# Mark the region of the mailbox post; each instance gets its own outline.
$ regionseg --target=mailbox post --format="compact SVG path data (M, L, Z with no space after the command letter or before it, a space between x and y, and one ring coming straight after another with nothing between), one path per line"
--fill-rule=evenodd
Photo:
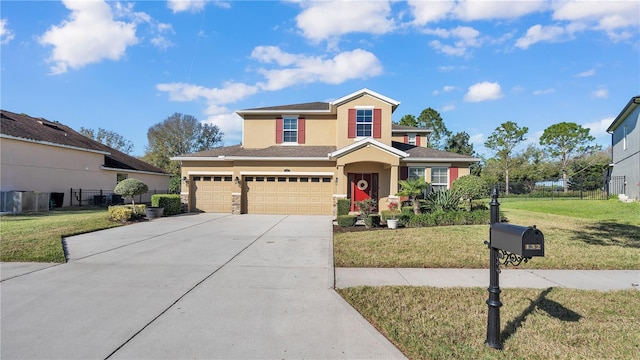
M490 347L496 349L502 349L502 344L500 340L500 307L501 307L499 282L500 264L507 265L511 264L516 266L523 262L526 262L534 256L544 256L544 236L535 226L529 227L500 223L498 195L497 189L494 188L491 195L492 199L490 206L490 228L489 241L484 243L488 245L490 252L490 284L488 289L489 295L486 302L488 306L487 335L485 343Z

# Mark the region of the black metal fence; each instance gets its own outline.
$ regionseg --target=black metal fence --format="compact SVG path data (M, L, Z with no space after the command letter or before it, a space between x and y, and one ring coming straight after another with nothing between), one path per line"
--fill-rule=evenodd
M130 203L131 198L125 199L120 195L114 193L113 190L78 189L71 188L69 191L70 202L70 206L88 206L92 205L97 206L103 206L120 204L124 204L125 200ZM169 194L170 190L163 190L153 189L155 190L150 190L146 193L135 197L135 203L145 203L149 204L151 201L151 196L155 194Z
M564 184L562 179L555 179L542 181L514 182L509 182L509 190L507 194L505 183L491 184L490 188L497 188L502 199L518 200L541 199L557 200L566 199L601 200L606 200L612 195L618 194L619 185L620 179L596 180L578 176L567 180L567 192L564 188Z

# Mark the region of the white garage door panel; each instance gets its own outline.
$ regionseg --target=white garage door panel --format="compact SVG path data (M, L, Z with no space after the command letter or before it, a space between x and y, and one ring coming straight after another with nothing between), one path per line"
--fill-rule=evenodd
M233 182L231 176L193 176L194 190L194 204L193 209L197 211L212 212L218 212L231 213L231 208L232 197L231 195Z
M310 177L292 176L288 177L246 176L244 180L248 213L283 214L332 214L332 177Z

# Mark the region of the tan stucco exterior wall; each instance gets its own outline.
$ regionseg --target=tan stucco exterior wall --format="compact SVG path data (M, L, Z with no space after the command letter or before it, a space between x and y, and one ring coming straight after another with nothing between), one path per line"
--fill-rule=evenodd
M348 138L348 110L358 106L371 106L382 109L382 121L381 138L376 140L387 145L391 145L391 135L392 109L391 105L368 95L365 95L337 107L336 139L336 144L338 149L349 145L360 139L352 139Z
M146 183L150 189L168 190L169 184L169 176L136 173L123 170L111 171L100 168L104 163L104 154L65 148L4 138L0 140L0 183L1 191L13 191L60 192L65 193L64 206L69 205L69 192L71 188L93 190L113 190L116 184L118 173L128 174L128 178L136 178Z
M246 148L265 148L271 146L276 145L276 117L283 115L258 116L254 115L245 115L243 145ZM299 146L335 146L336 120L334 115L299 115L305 117L305 143Z

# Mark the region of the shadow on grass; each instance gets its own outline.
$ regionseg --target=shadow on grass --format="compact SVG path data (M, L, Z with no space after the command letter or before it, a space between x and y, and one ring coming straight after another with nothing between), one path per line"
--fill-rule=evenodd
M573 240L579 240L591 245L610 246L620 246L625 247L640 248L640 226L626 224L622 224L611 221L599 221L585 226L583 230L576 231L572 237Z
M541 293L535 300L530 301L530 305L518 316L506 324L504 329L500 335L501 340L503 343L513 335L522 325L526 320L526 319L536 308L545 311L550 316L562 321L571 322L578 322L582 317L581 315L565 307L561 304L546 298L546 297L554 288L548 288Z

